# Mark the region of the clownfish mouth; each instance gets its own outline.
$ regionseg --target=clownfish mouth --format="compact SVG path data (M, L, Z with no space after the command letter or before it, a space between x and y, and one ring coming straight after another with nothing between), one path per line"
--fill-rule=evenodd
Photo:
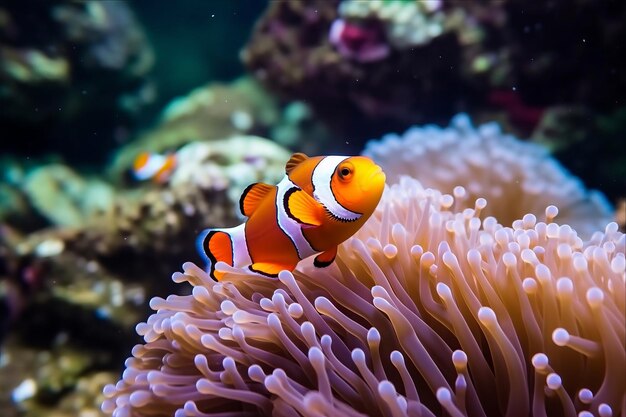
M385 184L386 176L380 167L376 165L376 169L366 178L360 182L360 188L362 192L367 192L373 187L377 187Z

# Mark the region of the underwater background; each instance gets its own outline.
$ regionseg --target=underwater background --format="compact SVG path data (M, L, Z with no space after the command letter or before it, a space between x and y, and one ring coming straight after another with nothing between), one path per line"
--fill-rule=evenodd
M624 254L626 210L626 2L581 0L472 2L435 0L178 1L34 1L0 3L0 416L114 416L299 415L483 415L615 416L626 414ZM185 279L173 275L186 261L204 267L194 244L199 233L207 227L229 227L242 223L238 198L251 182L279 183L293 151L314 155L368 155L385 170L390 191L372 221L339 252L337 288L329 275L317 276L309 264L275 285L232 273L233 290L223 290L186 264ZM451 268L447 252L463 260L481 252L484 272L495 291L453 285L435 271ZM154 321L206 314L207 330L189 318L187 323L223 339L223 349L176 331L136 329L155 311ZM379 300L387 301L397 307L433 359L430 370L421 369L406 352L418 349ZM278 342L229 309L282 318L286 336ZM149 300L153 297L189 296L202 286L211 289L210 312L201 314L193 306ZM464 290L476 295L477 304L459 302L458 313L468 324L463 329L448 315L445 282L460 301ZM511 352L490 335L488 306L501 319ZM354 287L345 276L361 277L355 293L365 301L351 305L341 291ZM410 283L426 270L435 277L419 291ZM341 345L335 358L325 350L325 334ZM208 348L208 368L188 365ZM169 341L173 347L158 346L145 357L139 347ZM237 325L248 332L249 346L235 337ZM326 378L305 378L320 366L327 369ZM167 384L168 371L191 379ZM317 325L313 343L303 323ZM324 294L337 308L316 302ZM371 263L355 261L367 252Z

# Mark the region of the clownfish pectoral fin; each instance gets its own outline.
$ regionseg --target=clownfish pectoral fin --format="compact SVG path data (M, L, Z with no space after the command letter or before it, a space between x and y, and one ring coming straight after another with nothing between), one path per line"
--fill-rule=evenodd
M198 239L198 244L200 251L206 255L210 264L210 269L209 273L211 277L219 281L223 274L215 270L216 263L220 261L226 263L231 266L233 266L233 242L231 236L227 233L223 231L209 229L200 235Z
M271 263L258 262L250 265L249 268L252 271L268 277L277 277L279 272L283 270L287 270L292 271L295 267L295 265L283 265Z
M324 210L323 206L312 197L304 191L294 187L286 192L284 198L284 207L288 216L305 226L315 227L322 225Z
M337 252L337 245L335 247L326 251L321 253L314 258L314 266L319 268L323 268L329 266L334 262Z
M241 213L245 216L249 217L257 208L262 200L267 196L269 192L273 190L276 186L271 185L263 183L255 183L248 186L243 192L239 202L240 208Z
M303 153L294 153L286 164L286 173L288 174L298 165L307 159L309 159L307 155Z

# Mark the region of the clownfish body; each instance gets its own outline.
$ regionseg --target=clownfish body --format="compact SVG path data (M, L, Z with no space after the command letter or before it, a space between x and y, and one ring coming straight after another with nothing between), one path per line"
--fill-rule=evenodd
M299 261L315 254L314 265L318 267L326 267L334 261L338 245L354 234L374 212L384 190L385 176L380 167L367 157L348 157L342 156L308 157L300 152L291 157L286 166L286 175L278 185L255 183L246 188L240 199L240 209L248 219L245 223L229 229L207 229L198 237L198 248L210 265L210 275L219 281L224 273L215 270L215 263L221 261L238 268L248 267L251 271L270 277L276 277L281 270L294 270Z
M167 181L175 169L177 162L176 154L172 153L163 155L155 153L143 152L137 156L134 162L132 172L136 180L146 180L151 179L155 182L159 183L163 183Z

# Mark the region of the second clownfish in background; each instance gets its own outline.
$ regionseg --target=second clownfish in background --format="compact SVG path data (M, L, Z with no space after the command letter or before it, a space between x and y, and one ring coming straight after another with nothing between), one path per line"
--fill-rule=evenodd
M175 153L165 154L142 152L136 158L134 162L132 172L136 180L146 180L150 179L157 183L163 183L167 181L175 169L177 164L177 158Z
M199 251L210 265L209 272L214 279L222 279L223 273L215 270L215 263L221 261L238 268L248 267L251 271L270 277L276 277L281 270L294 270L299 261L315 254L314 265L318 267L328 266L334 261L337 251L337 246L355 233L373 213L383 193L385 176L380 167L367 157L326 156L308 157L301 153L295 153L286 164L286 175L278 185L259 183L252 184L244 192L240 200L241 212L248 217L246 222L233 228L207 229L198 238Z

